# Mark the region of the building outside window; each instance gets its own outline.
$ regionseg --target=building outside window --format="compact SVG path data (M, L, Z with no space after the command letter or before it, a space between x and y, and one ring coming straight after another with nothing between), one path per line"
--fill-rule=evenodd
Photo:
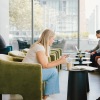
M82 50L84 51L85 50L84 46L86 46L86 49L91 49L96 45L97 41L96 37L95 36L95 31L100 28L100 24L99 20L100 16L99 12L100 12L99 0L94 1L96 2L89 1L91 0L33 0L34 1L32 10L32 0L13 0L9 0L9 8L10 30L9 35L11 38L11 40L21 38L28 41L30 43L31 43L32 37L31 35L34 34L34 42L38 39L43 30L47 28L52 29L56 34L56 38L54 43L52 47L55 48L62 48L63 52L75 52L75 46L77 46ZM33 27L31 26L32 24L32 17L33 17ZM34 31L32 34L32 27ZM89 2L91 2L91 4L92 5L87 5L90 4ZM33 16L32 15L32 11L34 13Z

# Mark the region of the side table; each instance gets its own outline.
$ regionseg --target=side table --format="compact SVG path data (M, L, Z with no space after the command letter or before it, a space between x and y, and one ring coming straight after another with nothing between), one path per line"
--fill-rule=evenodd
M80 70L76 71L75 69L75 71L71 70L70 72L69 70L68 84L68 85L67 100L87 100L87 80L86 71Z

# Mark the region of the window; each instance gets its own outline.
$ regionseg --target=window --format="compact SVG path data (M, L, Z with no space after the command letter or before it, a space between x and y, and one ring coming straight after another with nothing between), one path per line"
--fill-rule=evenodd
M51 47L59 47L57 48L61 47L63 50L63 52L71 52L75 50L73 49L72 51L72 48L75 42L75 46L77 43L77 39L76 42L74 41L73 40L75 36L75 40L76 39L75 35L72 34L78 34L78 5L77 7L78 3L78 0L44 0L46 1L42 0L39 0L39 2L41 9L40 8L41 12L41 14L40 12L38 16L36 12L35 13L34 19L36 19L37 17L37 19L42 21L41 28L40 32L36 27L34 29L39 32L39 33L37 37L41 36L39 34L41 34L44 29L49 28L53 30L54 32L55 30L56 36L56 40L58 40L61 42L53 43L55 44ZM35 25L36 20L33 21L35 21L34 24ZM35 10L36 10L35 6L34 9ZM36 32L33 33L36 34ZM39 18L40 17L42 18Z

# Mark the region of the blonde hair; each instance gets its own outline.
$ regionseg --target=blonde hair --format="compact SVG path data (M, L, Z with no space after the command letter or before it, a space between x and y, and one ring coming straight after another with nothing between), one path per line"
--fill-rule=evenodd
M35 43L39 43L43 45L44 46L46 55L49 56L48 54L49 48L49 39L54 36L55 36L55 34L52 30L48 29L47 29L43 31L43 34L42 32L40 39Z

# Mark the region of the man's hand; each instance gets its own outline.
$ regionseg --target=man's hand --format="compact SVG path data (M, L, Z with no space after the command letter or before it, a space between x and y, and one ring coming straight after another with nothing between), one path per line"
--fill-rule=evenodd
M97 52L91 52L90 55L92 55L96 53Z
M89 50L86 50L84 51L89 53Z

